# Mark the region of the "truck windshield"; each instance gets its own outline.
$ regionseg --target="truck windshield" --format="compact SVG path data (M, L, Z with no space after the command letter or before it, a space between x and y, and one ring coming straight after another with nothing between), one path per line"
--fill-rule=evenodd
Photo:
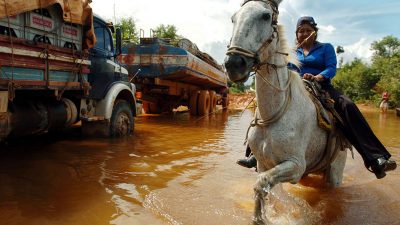
M111 39L111 35L106 27L102 26L100 23L94 22L94 28L96 37L96 41L95 48L104 50L109 52L112 51Z

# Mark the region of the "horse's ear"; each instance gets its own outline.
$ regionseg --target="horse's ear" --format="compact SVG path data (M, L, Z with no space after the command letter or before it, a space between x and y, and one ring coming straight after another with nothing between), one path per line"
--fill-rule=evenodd
M283 1L281 0L271 0L273 1L277 4L275 5L278 5Z

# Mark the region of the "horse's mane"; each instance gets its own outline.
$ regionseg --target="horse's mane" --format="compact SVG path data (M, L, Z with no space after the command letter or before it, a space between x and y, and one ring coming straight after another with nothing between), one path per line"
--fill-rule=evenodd
M300 66L300 62L298 60L295 54L295 50L293 49L289 49L288 44L288 42L284 34L285 32L285 28L282 26L284 25L278 25L278 36L280 43L280 47L279 51L282 52L288 53L289 54L287 58L286 57L286 62L289 63L289 62L297 66L298 67Z
M290 63L294 65L299 68L300 68L301 64L298 60L296 56L295 49L289 49L288 44L288 42L284 34L285 34L285 31L283 25L278 25L278 36L280 43L280 49L277 51L288 53L288 55L285 60L287 62L285 63ZM303 87L305 95L307 93L302 80L301 79L298 73L294 71L289 71L292 73L294 73L294 81L298 83L296 84L300 87Z

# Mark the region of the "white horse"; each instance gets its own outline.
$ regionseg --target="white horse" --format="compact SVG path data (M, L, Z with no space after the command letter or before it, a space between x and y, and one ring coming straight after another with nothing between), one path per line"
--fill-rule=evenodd
M264 198L275 184L285 182L296 183L303 177L310 173L322 173L328 186L336 186L341 185L346 158L346 151L332 151L344 146L339 144L338 132L333 131L329 132L319 127L317 120L317 111L298 74L287 69L288 58L286 42L283 36L282 27L277 25L278 5L283 0L246 0L242 5L239 11L232 16L233 26L233 33L225 62L225 66L230 79L235 82L243 82L247 79L251 71L256 71L256 92L258 109L255 114L255 120L251 123L255 128L247 140L258 162L257 168L259 173L258 179L254 187L255 195L255 201L254 224L264 223L267 218L263 218L264 204Z

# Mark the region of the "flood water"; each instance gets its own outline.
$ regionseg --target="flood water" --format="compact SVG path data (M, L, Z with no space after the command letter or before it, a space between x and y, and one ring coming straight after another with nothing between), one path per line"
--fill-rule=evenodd
M144 116L136 118L135 135L120 139L93 139L81 138L76 131L58 136L45 136L14 141L0 148L0 223L9 225L20 224L37 225L146 224L251 224L253 207L253 193L252 188L258 175L252 170L235 165L236 160L244 156L243 142L248 125L253 115L251 111L231 111L227 113L221 113L205 118L192 118L186 113L158 116ZM335 189L325 189L318 186L319 179L307 181L308 186L285 184L271 194L269 218L277 224L400 224L400 170L389 173L383 180L377 180L374 175L366 170L359 155L355 152L355 160L349 153L342 186ZM392 154L394 159L400 162L400 117L396 117L393 111L383 115L376 110L362 111L375 132Z

